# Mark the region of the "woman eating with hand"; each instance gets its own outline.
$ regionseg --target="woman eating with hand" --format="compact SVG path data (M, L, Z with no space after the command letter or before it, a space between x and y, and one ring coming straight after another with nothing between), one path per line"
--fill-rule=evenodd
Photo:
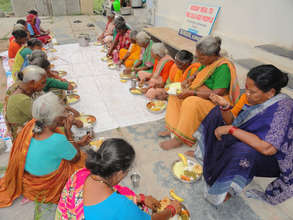
M32 111L33 119L27 123L18 135L13 144L7 169L4 177L0 181L0 207L6 207L12 205L13 201L21 195L27 200L49 203L58 203L62 190L68 178L78 169L84 167L85 163L85 154L80 151L80 147L88 144L90 140L88 136L77 142L67 140L66 136L56 128L62 125L65 112L65 108L60 102L57 96L52 93L48 93L39 97L33 102ZM72 122L68 122L64 125L70 124Z
M108 51L107 56L112 56L113 58L114 63L118 64L119 62L119 53L121 49L129 49L131 43L130 38L130 30L127 26L126 23L118 23L114 25L118 33L114 41Z
M174 63L174 62L171 56L167 54L167 50L163 43L154 43L151 50L151 55L155 61L154 65L153 72L150 73L146 71L140 71L138 74L138 78L142 86L146 81L148 85L149 83L149 87L153 87L157 86L159 87L163 87L167 80L169 76L170 69Z
M234 65L227 59L220 56L221 44L221 38L209 36L200 40L196 46L196 54L200 65L196 73L182 83L182 90L179 94L170 96L168 100L168 104L165 118L167 131L163 134L167 136L174 135L171 139L160 143L160 147L165 150L168 150L180 147L185 144L191 147L195 144L196 141L192 135L198 128L203 120L215 105L209 99L209 95L212 93L225 97L229 102L234 103L238 99L240 92Z
M179 202L174 201L162 211L151 216L140 209L137 205L144 205L153 210L157 210L160 203L151 196L134 196L133 201L126 197L130 190L117 185L127 176L128 172L132 165L135 158L135 152L131 145L122 139L111 139L105 140L97 152L90 150L86 163L86 168L77 171L68 181L63 191L57 208L55 220L65 220L71 218L78 220L96 220L94 219L121 220L132 219L139 220L147 219L158 220L167 220L181 211L181 206Z
M139 46L141 47L142 51L141 55L139 59L135 61L134 65L132 68L128 68L124 70L125 75L126 74L130 74L133 70L136 74L137 73L140 71L148 71L146 72L152 73L154 64L154 59L151 55L151 50L153 43L150 36L144 32L142 31L137 34L136 39Z
M167 73L168 77L165 83L158 83L161 81L160 77L162 77L162 81L164 81L164 76L166 75L159 76L159 78L158 79L156 74L155 74L153 79L151 79L149 85L150 87L145 94L147 98L152 99L156 99L165 100L168 98L168 94L164 87L165 86L166 87L172 83L181 82L182 82L192 76L196 71L198 67L198 65L196 64L192 64L194 58L193 54L188 51L184 50L182 50L177 52L175 59L173 64L169 70L168 74L166 70L165 74ZM163 135L164 137L164 131L160 136Z
M269 184L264 192L256 190L246 191L247 196L264 201L272 205L276 205L292 197L293 169L292 161L293 121L293 100L287 95L280 93L281 89L287 85L288 81L288 76L272 65L261 65L250 70L247 76L246 85L246 91L241 97L235 106L232 107L228 101L221 97L215 94L211 94L210 98L217 106L207 116L194 136L199 140L199 148L195 155L198 158L203 159L203 173L206 185L206 199L213 204L218 205L222 203L234 195L238 194L252 181L255 176L262 177L277 177L274 181Z

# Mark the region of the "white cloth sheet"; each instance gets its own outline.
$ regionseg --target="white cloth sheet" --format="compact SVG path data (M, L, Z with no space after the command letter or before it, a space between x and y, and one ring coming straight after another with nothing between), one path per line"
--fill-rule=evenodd
M64 70L69 73L64 77L77 83L77 93L81 98L79 102L71 106L82 113L94 115L97 119L97 122L94 131L96 132L100 132L112 129L158 120L164 118L164 113L160 114L151 114L146 108L146 104L149 100L143 96L132 95L129 91L130 86L130 82L124 83L120 82L120 78L119 75L122 71L113 70L109 70L106 63L100 60L103 56L104 58L106 54L101 52L102 47L93 46L85 47L81 47L77 44L69 44L65 45L55 46L58 52L48 53L49 58L52 57L58 57L58 59L51 62L55 65L54 70Z

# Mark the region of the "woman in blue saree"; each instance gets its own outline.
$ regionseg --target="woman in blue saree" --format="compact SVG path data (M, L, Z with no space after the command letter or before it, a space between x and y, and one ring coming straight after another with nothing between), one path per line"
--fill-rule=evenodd
M211 94L210 99L217 105L207 116L194 136L198 141L199 147L195 153L195 157L203 160L203 165L205 185L205 198L214 205L219 205L231 197L241 192L252 180L254 176L265 177L277 177L273 182L269 184L264 192L253 190L246 192L249 197L260 199L273 205L278 204L293 196L293 147L292 143L293 135L293 100L286 95L280 93L281 89L287 85L288 81L288 76L272 65L261 65L250 70L247 76L246 87L246 92L241 97L237 104L232 108L228 102L219 96Z

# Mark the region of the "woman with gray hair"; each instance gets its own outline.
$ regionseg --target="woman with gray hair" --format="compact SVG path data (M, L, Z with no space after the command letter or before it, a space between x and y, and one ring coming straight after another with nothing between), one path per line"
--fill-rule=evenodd
M52 93L48 93L39 97L33 102L32 109L32 113L33 119L28 122L21 131L15 140L13 145L7 170L3 181L1 185L0 195L1 195L0 207L11 205L13 201L21 195L27 200L49 203L53 203L57 204L60 198L61 193L68 178L77 170L85 166L85 153L80 152L80 147L88 144L91 138L88 136L77 142L67 140L66 136L59 132L57 128L63 121L65 113L65 109L57 96ZM71 123L68 119L65 127Z
M200 40L196 46L196 55L200 65L197 71L197 73L182 83L182 91L176 96L170 96L167 109L166 118L166 126L169 131L165 131L164 135L174 134L174 138L160 143L161 148L168 150L179 147L185 144L191 147L195 144L196 141L193 135L198 128L202 121L215 106L215 105L209 98L211 94L222 96L231 103L234 105L239 96L240 91L236 75L236 71L232 62L225 58L220 56L221 44L221 39L218 37L207 36Z
M7 127L11 134L13 140L17 135L17 134L24 125L24 124L32 119L32 97L34 93L42 91L46 84L47 75L45 71L41 67L31 65L26 67L23 71L17 74L18 78L17 83L13 84L7 91L5 99L4 109L5 111L4 115L6 120Z
M155 62L153 70L151 73L147 71L139 71L138 74L138 78L140 82L141 86L143 86L146 81L150 81L148 83L150 87L154 87L156 86L163 87L168 78L170 69L174 62L172 58L172 57L167 54L168 52L166 48L163 43L154 43L152 46L151 51L151 55Z
M106 15L108 20L104 31L97 39L98 43L105 44L109 47L113 40L113 32L115 27L114 24L115 15L112 11L108 10L107 9Z
M138 32L136 30L132 30L130 34L130 40L131 44L129 48L129 49L122 48L119 53L119 58L120 60L118 64L120 65L124 64L126 68L130 68L134 65L135 61L139 59L141 55L142 51L141 47L137 44L136 37Z
M73 86L69 82L62 78L57 75L59 73L51 70L51 65L49 61L47 59L47 55L44 51L38 50L34 50L30 56L28 56L29 64L38 66L42 68L46 71L47 75L46 85L43 89L44 92L48 92L51 89L71 90L73 90Z
M166 73L168 76L165 83L160 84L156 81L152 87L152 81L150 81L150 85L146 93L146 97L150 99L156 99L165 100L168 98L168 94L166 90L168 90L169 86L173 83L179 83L191 76L192 76L197 69L198 68L190 68L193 66L191 66L194 57L193 54L188 51L184 50L180 50L182 51L178 51L175 57L175 60L169 69L165 70L167 71ZM164 79L163 75L162 80Z
M151 73L153 70L154 63L154 59L151 54L151 49L153 45L153 41L152 41L150 36L144 32L142 31L137 34L137 42L138 44L144 51L143 55L141 56L139 60L136 61L132 69L127 69L125 70L125 74L130 74L132 70L133 71L136 73L138 73L140 71L146 71Z

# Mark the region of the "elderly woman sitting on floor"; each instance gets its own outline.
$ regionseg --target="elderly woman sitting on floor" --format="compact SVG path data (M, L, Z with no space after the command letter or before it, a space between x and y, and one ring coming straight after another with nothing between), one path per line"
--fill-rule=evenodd
M151 55L151 50L153 43L154 42L150 39L152 38L144 32L139 32L137 35L136 39L139 46L142 48L143 52L139 60L137 60L132 68L129 68L125 69L124 73L126 74L130 74L133 70L136 73L140 71L147 71L151 73L153 70L154 63L154 59Z
M118 33L114 41L108 51L107 56L112 56L113 58L114 63L118 64L119 62L119 54L121 49L123 49L123 48L128 50L130 46L131 43L130 38L130 30L127 26L126 23L118 23L114 25Z
M115 27L114 24L115 15L112 11L108 10L106 15L108 20L104 31L97 39L97 41L102 43L103 44L107 45L109 48L113 40L113 32Z
M199 148L195 156L200 159L203 159L205 185L205 196L208 201L216 205L219 205L232 196L241 192L252 180L254 176L263 177L278 177L273 182L269 184L264 192L252 190L246 192L248 197L259 199L271 204L276 205L292 197L293 193L292 189L293 185L293 144L293 99L279 91L288 84L288 76L272 65L261 65L250 70L247 76L246 85L246 91L234 107L230 106L230 103L222 97L211 93L210 97L217 106L207 116L194 136L198 139Z
M143 51L141 47L138 45L136 40L137 32L136 30L132 30L130 34L130 40L131 44L129 48L130 49L121 48L119 54L119 58L120 60L118 64L120 65L124 64L126 68L132 68L132 67L137 59L138 60L140 58Z
M28 58L32 53L35 50L41 50L43 46L43 43L39 40L35 38L31 38L33 39L28 40L26 46L22 46L18 51L15 57L15 59L12 68L12 77L15 83L17 80L17 78L16 74L20 71L22 71L25 67L29 65L29 61ZM45 56L47 57L46 53Z
M36 65L42 68L46 71L47 75L46 85L43 90L44 92L48 92L51 89L71 90L73 90L73 87L69 82L62 78L57 75L59 73L55 71L52 71L50 67L51 65L46 56L41 55L46 53L42 51L34 51L30 57L30 64L32 65Z
M169 132L162 132L166 135L175 135L171 139L160 143L160 147L166 150L180 147L185 144L191 147L195 144L195 140L192 135L196 131L203 120L215 105L209 99L209 95L212 93L225 97L231 103L235 103L239 96L240 92L236 75L236 71L234 65L227 59L220 56L221 44L221 38L209 36L204 38L197 44L196 49L197 58L201 65L198 69L197 73L182 83L182 90L181 94L169 96L167 110L165 119L167 128Z
M98 219L117 220L166 220L170 218L181 211L181 207L180 203L172 200L171 204L162 211L151 216L140 209L137 205L146 206L153 210L159 208L160 203L151 196L143 196L145 195L136 196L134 192L127 188L118 185L127 175L135 158L135 151L128 143L121 139L107 139L101 146L97 152L90 150L86 163L86 168L77 171L68 181L63 191L57 208L55 220L65 220L69 219L84 220L94 220Z
M0 207L6 207L12 205L13 201L21 195L29 200L48 203L58 203L63 188L68 178L78 169L84 167L85 163L85 154L80 151L80 147L88 144L90 139L89 135L76 142L72 140L68 141L66 137L58 131L57 127L64 122L65 107L60 102L57 96L52 93L47 93L34 101L32 108L32 113L33 119L26 124L15 140L11 151L9 163L4 177L0 181ZM72 125L70 118L65 123L65 128L69 129Z
M160 77L158 78L152 78L149 83L149 88L147 89L146 96L150 99L159 99L164 100L168 98L168 94L163 86L167 87L172 83L178 83L188 79L189 78L195 73L199 66L199 64L197 63L192 64L193 60L193 54L188 51L184 50L180 50L175 56L175 60L173 64L170 68L168 73L168 77L165 83L160 83L161 81ZM164 76L166 76L168 72L164 72L166 73L162 75L162 81L164 80ZM163 131L161 135L165 135ZM166 65L166 69L167 71L167 67Z
M17 53L21 48L22 46L26 44L27 40L27 32L23 29L16 29L16 30L12 32L12 34L14 37L14 39L9 42L8 55L9 59L14 59Z
M9 88L6 93L4 108L4 114L6 121L7 127L10 132L13 139L16 138L18 132L22 129L25 124L32 119L32 97L35 92L39 92L43 90L46 84L47 77L45 72L41 67L31 65L26 67L23 71L18 73L18 81Z
M163 88L169 76L170 69L174 63L174 61L171 56L170 56L166 53L168 52L163 43L154 43L151 50L151 54L155 62L154 66L153 71L152 73L141 71L138 74L138 78L140 82L140 86L141 84L143 86L146 81L149 86L147 89L156 87L161 88Z

